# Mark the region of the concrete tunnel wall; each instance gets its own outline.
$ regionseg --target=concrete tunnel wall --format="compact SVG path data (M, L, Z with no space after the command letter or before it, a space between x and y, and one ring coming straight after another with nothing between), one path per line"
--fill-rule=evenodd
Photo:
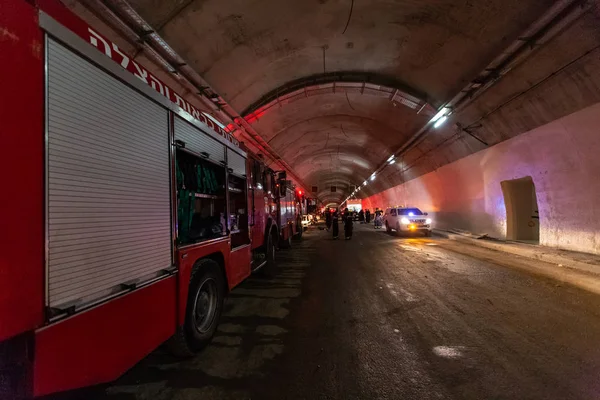
M591 106L486 149L444 166L432 172L374 195L363 200L363 207L371 209L403 204L417 206L430 213L434 221L434 228L445 229L457 228L505 239L507 230L506 209L500 182L508 180L531 176L535 185L540 217L540 244L565 249L600 254L600 103Z

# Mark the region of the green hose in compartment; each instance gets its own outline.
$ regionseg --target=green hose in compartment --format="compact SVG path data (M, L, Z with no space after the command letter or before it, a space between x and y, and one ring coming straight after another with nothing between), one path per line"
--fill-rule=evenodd
M194 212L194 207L195 197L193 192L186 190L178 190L179 197L178 202L178 239L179 243L185 243L189 242L189 235L192 219Z

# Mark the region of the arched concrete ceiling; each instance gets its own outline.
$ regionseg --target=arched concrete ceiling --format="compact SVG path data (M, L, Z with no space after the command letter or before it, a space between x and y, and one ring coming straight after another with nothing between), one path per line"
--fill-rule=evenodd
M169 2L158 0L128 0L134 9L222 96L253 125L256 130L307 184L318 186L320 196L326 201L339 201L345 198L348 186L359 184L431 117L432 107L420 108L427 103L437 108L469 82L548 7L555 2L550 0L495 0L483 1L461 0L286 0L180 0ZM367 191L373 193L386 188L386 179L382 176L370 185ZM343 189L331 193L328 187L335 184ZM344 75L353 75L364 78L343 79ZM310 88L301 97L302 87Z

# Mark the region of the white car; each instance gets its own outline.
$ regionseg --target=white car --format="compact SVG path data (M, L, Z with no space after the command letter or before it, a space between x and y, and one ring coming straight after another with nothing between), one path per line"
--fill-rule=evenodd
M311 222L310 216L308 215L302 215L302 219L301 221L302 227L306 230Z
M383 223L388 233L394 230L398 233L422 232L427 236L431 236L432 230L432 219L427 217L427 213L424 213L417 208L412 207L408 208L397 207L395 208L386 208L383 218Z

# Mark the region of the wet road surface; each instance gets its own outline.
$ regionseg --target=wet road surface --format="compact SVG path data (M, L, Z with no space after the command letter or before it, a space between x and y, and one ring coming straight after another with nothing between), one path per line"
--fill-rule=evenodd
M528 273L518 267L540 262L439 238L403 238L389 235L370 226L356 225L352 241L332 240L328 232L313 228L291 249L278 252L280 272L274 280L251 278L231 293L213 344L192 360L173 359L162 349L157 350L117 381L106 386L57 396L61 399L69 398L127 400L251 399L600 399L600 297L562 283Z

